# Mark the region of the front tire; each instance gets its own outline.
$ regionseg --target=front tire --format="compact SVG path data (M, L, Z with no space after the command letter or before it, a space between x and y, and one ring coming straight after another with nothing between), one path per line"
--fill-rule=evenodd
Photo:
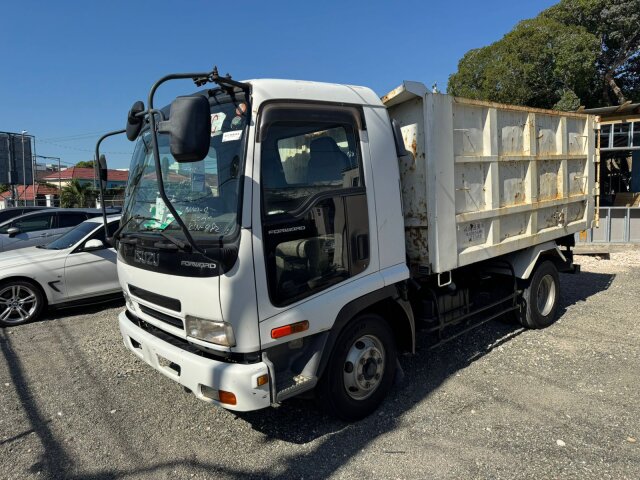
M365 314L352 321L338 337L325 371L318 386L319 399L323 408L331 415L346 421L355 421L364 418L378 408L392 387L396 371L397 353L394 336L388 324L379 315Z
M523 292L521 308L518 314L518 319L525 328L537 329L544 328L554 323L556 319L560 296L560 286L558 270L552 261L546 260L537 266L533 274Z
M0 284L0 326L5 327L17 326L34 320L39 317L44 307L45 302L43 294L37 286L30 282L25 280L13 280Z

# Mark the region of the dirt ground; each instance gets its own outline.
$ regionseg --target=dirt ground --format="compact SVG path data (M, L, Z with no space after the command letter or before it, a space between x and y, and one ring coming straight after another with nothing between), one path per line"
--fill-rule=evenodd
M583 271L580 275L562 275L561 318L543 331L525 331L512 324L494 321L439 349L400 358L405 376L378 412L357 424L346 424L323 416L310 401L294 400L276 409L237 415L201 402L124 350L116 323L121 304L56 312L38 323L0 330L0 478L66 478L89 479L136 478L358 478L513 478L640 479L640 252L614 253L609 260L577 256ZM420 335L419 346L427 342Z

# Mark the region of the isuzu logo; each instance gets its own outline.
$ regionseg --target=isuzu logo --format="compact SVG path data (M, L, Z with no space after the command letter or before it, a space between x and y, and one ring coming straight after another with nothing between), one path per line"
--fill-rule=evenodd
M144 265L155 266L157 267L159 264L159 253L144 250L136 249L134 253L134 262L139 263Z

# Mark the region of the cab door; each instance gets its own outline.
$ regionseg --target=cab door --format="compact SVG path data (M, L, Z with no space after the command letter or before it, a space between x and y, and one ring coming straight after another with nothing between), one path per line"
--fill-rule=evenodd
M353 280L364 275L372 263L370 230L371 220L363 167L364 137L362 118L358 109L353 107L275 104L265 108L261 114L259 138L260 158L260 206L261 240L259 247L263 258L255 261L257 272L264 268L264 277L257 273L260 320L272 317L292 304L320 297L323 291L337 288L349 289Z

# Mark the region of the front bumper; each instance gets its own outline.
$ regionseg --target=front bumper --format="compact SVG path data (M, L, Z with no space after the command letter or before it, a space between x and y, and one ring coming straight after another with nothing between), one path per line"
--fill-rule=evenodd
M218 405L230 410L241 411L249 411L261 409L271 405L269 383L257 387L258 376L269 374L267 365L263 362L248 364L228 363L210 359L184 350L152 335L135 324L128 317L124 310L119 316L119 326L125 345L131 352L166 376L189 389L201 400ZM211 389L233 393L236 398L236 405L224 404L203 394L203 386Z

